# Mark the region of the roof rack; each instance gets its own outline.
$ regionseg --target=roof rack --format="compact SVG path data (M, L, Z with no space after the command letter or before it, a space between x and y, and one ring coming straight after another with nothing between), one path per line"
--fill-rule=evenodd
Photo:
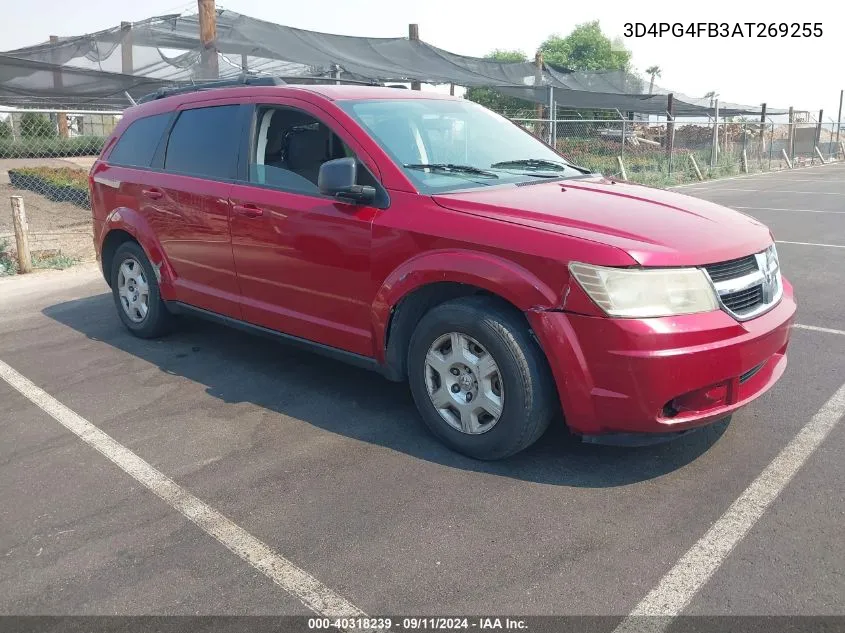
M137 103L143 103L181 94L230 87L247 85L252 86L279 86L293 83L304 84L315 84L319 83L336 84L347 84L377 86L382 86L379 82L311 76L262 76L251 74L243 74L237 77L229 79L214 80L200 83L192 83L184 85L160 88L155 92L145 95L138 99Z

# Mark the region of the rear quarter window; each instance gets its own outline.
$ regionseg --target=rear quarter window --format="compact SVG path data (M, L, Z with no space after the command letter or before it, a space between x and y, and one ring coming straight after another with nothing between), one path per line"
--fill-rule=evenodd
M149 167L152 162L156 149L166 129L171 118L171 113L167 113L141 118L131 123L119 138L114 148L109 155L107 162L118 165L141 167Z
M237 163L240 135L240 128L238 115L239 105L225 105L182 110L169 136L164 165L165 171L221 180L235 179L237 170Z

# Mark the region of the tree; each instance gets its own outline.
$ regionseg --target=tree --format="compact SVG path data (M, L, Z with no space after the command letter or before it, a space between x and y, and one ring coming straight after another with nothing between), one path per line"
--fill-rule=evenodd
M567 37L552 35L541 44L540 50L543 54L544 62L573 70L588 71L617 70L629 71L631 54L619 41L612 41L602 33L598 20L578 25Z
M505 95L487 87L470 87L465 94L465 98L480 104L492 110L502 113L517 114L519 110L526 110L534 108L532 103L518 98ZM496 49L484 57L485 60L507 63L527 62L527 56L520 50L506 50Z
M654 83L655 77L660 77L662 72L662 71L658 65L653 65L645 70L646 74L650 75L649 94L652 94L653 90Z

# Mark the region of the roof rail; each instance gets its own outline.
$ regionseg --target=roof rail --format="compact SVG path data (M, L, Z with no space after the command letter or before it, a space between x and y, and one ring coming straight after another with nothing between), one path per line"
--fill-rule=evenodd
M347 84L381 86L380 82L345 79L330 77L306 76L262 76L251 74L243 74L234 78L209 81L205 82L159 88L157 91L140 97L136 102L143 103L160 99L175 95L221 88L247 85L254 86L279 86L293 83L304 84L320 83L335 84Z
M145 95L138 99L138 103L143 103L164 98L175 95L214 89L244 85L267 85L272 86L283 85L287 83L280 78L243 74L235 78L209 81L205 82L165 87L159 89L152 93Z

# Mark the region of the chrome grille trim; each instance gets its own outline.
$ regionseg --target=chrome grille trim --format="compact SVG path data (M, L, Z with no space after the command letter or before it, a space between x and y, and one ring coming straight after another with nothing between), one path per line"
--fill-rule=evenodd
M768 249L748 257L721 263L708 265L702 267L716 294L721 308L738 321L746 321L761 315L768 311L778 304L782 296L783 287L776 250L771 260L767 257ZM750 257L754 257L756 270L747 272L750 268ZM726 277L726 271L739 272L739 276Z

